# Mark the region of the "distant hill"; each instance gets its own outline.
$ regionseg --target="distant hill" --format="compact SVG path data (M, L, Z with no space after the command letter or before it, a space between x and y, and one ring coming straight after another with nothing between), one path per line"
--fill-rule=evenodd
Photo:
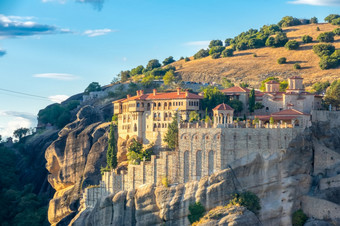
M335 69L321 70L319 66L320 59L313 51L312 46L319 43L315 40L319 34L328 31L332 31L339 26L328 24L309 24L282 28L290 40L297 40L300 44L299 50L289 50L283 47L275 48L268 47L256 49L252 49L240 51L235 51L233 57L225 58L213 59L209 56L202 59L194 60L192 56L188 62L181 60L171 64L176 67L176 72L181 76L183 81L210 82L220 82L223 77L226 77L235 83L246 82L253 86L258 87L261 81L270 76L275 76L284 79L294 75L298 75L304 78L304 83L308 86L318 81L323 81L327 80L332 81L340 78L340 67ZM313 43L304 44L301 39L305 34L313 37ZM332 44L338 49L340 49L340 36L334 36L335 41ZM278 64L277 59L281 57L287 57L287 64ZM303 69L295 70L293 67L294 63L299 63ZM316 31L318 26L321 31ZM257 57L252 56L256 53Z

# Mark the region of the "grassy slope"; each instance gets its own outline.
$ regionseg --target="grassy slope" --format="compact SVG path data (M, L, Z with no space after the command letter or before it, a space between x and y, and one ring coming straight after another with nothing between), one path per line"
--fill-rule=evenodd
M293 75L298 75L304 78L304 82L307 86L315 82L328 80L332 81L340 78L340 67L335 69L323 70L319 69L319 57L312 51L312 46L319 43L315 40L320 33L334 30L337 26L329 24L310 24L285 28L283 28L290 40L296 40L300 42L300 48L297 50L288 50L283 47L279 48L272 48L268 47L264 48L239 51L234 52L234 57L229 58L211 59L211 57L207 57L203 59L195 60L191 57L189 62L179 61L173 64L184 81L189 80L194 81L209 82L214 81L219 82L221 78L226 77L237 83L242 81L247 82L254 86L258 86L261 80L273 75L285 79ZM309 35L313 37L313 43L304 44L301 40L303 35ZM277 59L281 57L287 57L287 64L281 65L277 64ZM340 47L340 36L335 36L335 41L333 44L338 50ZM302 70L294 70L293 64L298 62L302 66ZM320 31L316 31L316 27L320 27ZM258 57L253 57L254 52Z

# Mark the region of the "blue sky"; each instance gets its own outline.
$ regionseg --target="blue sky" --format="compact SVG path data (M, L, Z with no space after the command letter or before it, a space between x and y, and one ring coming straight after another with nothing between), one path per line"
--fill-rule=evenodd
M288 15L300 18L310 18L316 15L321 23L324 17L331 13L339 13L340 0L240 0L236 1L224 0L81 0L0 0L0 98L0 135L9 136L16 127L34 127L36 123L36 115L39 110L52 103L51 98L55 101L83 91L90 82L96 81L103 85L110 83L114 77L122 70L130 69L141 64L145 66L149 59L157 59L161 61L171 55L176 59L182 56L191 56L198 50L207 46L208 41L214 39L222 39L232 37L250 28L258 28L265 24L277 23L282 17ZM41 97L30 97L8 92L3 89L31 94Z

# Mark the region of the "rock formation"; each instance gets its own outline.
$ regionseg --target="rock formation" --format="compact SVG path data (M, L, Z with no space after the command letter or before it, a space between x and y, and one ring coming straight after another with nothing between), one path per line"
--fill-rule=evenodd
M107 135L110 123L101 123L102 120L101 113L94 108L89 106L85 106L78 112L76 120L66 126L59 132L59 136L47 149L45 155L47 162L46 167L49 172L48 181L56 191L53 198L49 204L48 218L52 225L57 223L61 224L69 222L77 211L79 206L79 198L83 189L89 185L99 184L100 177L100 168L106 166Z

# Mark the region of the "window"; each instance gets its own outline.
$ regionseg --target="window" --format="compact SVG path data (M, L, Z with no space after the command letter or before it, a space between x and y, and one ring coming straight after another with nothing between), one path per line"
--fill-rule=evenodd
M138 101L137 103L137 107L140 107L140 103Z

